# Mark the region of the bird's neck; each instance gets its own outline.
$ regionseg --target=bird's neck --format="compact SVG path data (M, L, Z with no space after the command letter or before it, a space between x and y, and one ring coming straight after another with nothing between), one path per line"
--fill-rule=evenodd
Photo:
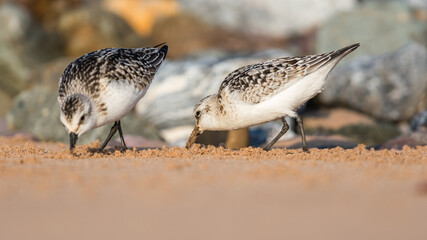
M219 95L214 95L211 99L210 98L209 107L206 118L204 120L202 125L204 130L222 130L227 128L227 124L229 121L229 114L228 114L223 101L224 100L217 96Z

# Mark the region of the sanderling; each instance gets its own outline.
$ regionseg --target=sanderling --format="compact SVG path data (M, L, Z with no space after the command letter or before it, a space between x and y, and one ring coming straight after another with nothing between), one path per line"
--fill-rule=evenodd
M60 80L58 94L58 99L61 111L60 120L67 130L70 137L70 150L73 150L78 137L92 129L113 122L115 122L107 138L101 146L100 151L102 151L118 129L121 138L122 150L127 150L120 123L120 119L133 109L138 101L144 96L151 83L152 79L165 58L169 47L163 43L154 47L129 49L123 48L113 48L103 49L89 53L73 61L65 70Z
M185 147L189 148L203 131L207 130L211 131L236 129L255 125L278 119L282 120L283 126L279 134L263 149L268 150L285 134L289 127L284 117L289 116L295 118L300 129L304 151L308 151L302 120L295 112L300 106L321 92L328 74L341 59L361 45L359 43L328 53L298 57L287 57L270 60L265 62L242 67L229 74L222 83L217 94L210 95L202 99L195 107L193 111L196 122L194 129L189 138Z

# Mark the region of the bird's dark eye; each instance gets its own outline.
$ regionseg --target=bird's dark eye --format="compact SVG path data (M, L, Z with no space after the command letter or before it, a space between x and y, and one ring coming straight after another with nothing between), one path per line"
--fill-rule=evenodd
M82 115L80 119L80 123L81 122L85 121L85 115Z
M195 114L195 117L198 118L201 116L201 111L197 111Z

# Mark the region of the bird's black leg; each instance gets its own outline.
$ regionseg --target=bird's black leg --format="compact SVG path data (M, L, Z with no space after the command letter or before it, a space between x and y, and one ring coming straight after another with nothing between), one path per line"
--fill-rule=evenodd
M116 121L112 127L109 134L107 138L104 142L99 150L99 152L102 152L108 143L111 139L112 137L120 127L120 122L118 121Z
M263 148L267 151L270 150L273 145L288 131L289 127L289 126L286 121L284 117L281 120L283 124L282 129L278 134L268 145Z
M122 130L121 126L120 121L116 122L118 123L118 129L121 141L121 145L122 151L126 151L127 149L127 147L125 143Z
M295 118L299 127L301 133L302 143L303 151L305 152L309 152L305 136L305 132L304 131L302 119L297 115Z

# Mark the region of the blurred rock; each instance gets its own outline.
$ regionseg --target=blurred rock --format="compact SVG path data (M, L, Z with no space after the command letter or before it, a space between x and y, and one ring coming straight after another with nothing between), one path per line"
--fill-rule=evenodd
M13 108L12 108L7 117L8 129L15 131L28 131L33 133L42 140L60 140L67 141L66 133L59 121L59 109L55 94L43 89L32 90L24 91L17 96L14 100Z
M31 133L22 131L10 131L7 126L7 122L5 118L0 118L0 136L3 137L12 137L19 136L19 137L34 141L38 141L37 137Z
M406 4L412 8L420 9L421 8L426 8L427 10L427 1L425 0L393 0L391 1L400 2ZM390 0L369 0L372 2L390 2ZM366 0L362 0L362 2L367 2Z
M263 129L257 128L253 128L255 129L250 129L250 145L254 147L259 147L267 142L267 133Z
M0 87L4 93L13 96L26 87L31 81L31 71L41 64L45 63L61 55L62 49L58 36L54 34L46 32L41 26L37 25L28 12L24 9L13 4L1 4L0 9Z
M410 127L412 131L416 131L424 129L427 129L427 109L419 113L411 120Z
M205 131L200 135L199 135L195 142L195 143L205 145L210 145L219 147L220 146L225 147L225 143L227 139L228 132L226 131ZM189 136L189 134L185 136L188 138Z
M345 126L337 130L332 132L332 134L337 134L348 138L358 143L358 144L362 144L376 146L384 143L390 139L395 137L400 134L398 127L392 124L388 123L377 123L374 125L358 124Z
M250 146L249 128L244 128L240 129L226 131L205 131L197 138L195 143L205 145L221 146L225 148L234 149L238 149Z
M340 65L332 72L320 97L321 102L330 105L345 105L363 112L382 120L392 121L407 120L412 118L417 112L427 107L427 98L426 94L427 88L427 83L426 79L427 73L427 50L421 45L416 43L412 43L401 48L394 52L374 57L360 57L349 62Z
M408 2L411 7L416 8L422 8L427 9L427 1L425 0L404 0L404 1Z
M11 96L10 96L6 93L1 90L0 91L0 117L2 117L6 116L7 112L9 111L12 106L12 102L13 100Z
M320 28L317 35L316 52L326 52L358 42L362 45L354 52L344 59L344 62L357 56L366 55L373 56L393 51L415 40L416 41L427 46L427 28L426 19L418 17L415 11L411 10L410 5L397 1L391 1L377 2L373 1L364 3L361 8L348 12L342 14L332 18Z
M329 109L320 109L316 111L311 111L307 112L303 115L304 127L308 129L321 128L328 129L337 130L343 127L351 125L363 124L368 125L375 125L374 119L366 115L356 111L348 109L342 108L331 108Z
M244 148L250 146L250 140L249 129L247 128L241 128L243 129L239 129L228 131L226 143L225 144L226 148L233 149L237 149Z
M86 7L70 11L60 16L58 23L58 31L64 38L66 46L66 51L68 56L77 57L89 52L104 48L117 47L143 47L145 46L144 42L122 18L110 12L97 8Z
M150 1L120 0L121 1L113 0L104 0L104 6L109 10L120 16L128 22L132 26L135 31L141 35L149 35L151 32L154 24L157 19L160 19L177 14L179 8L178 3L174 0L162 0Z
M48 63L44 64L35 70L32 74L32 86L42 86L54 92L58 91L59 80L67 66L73 61L73 58L63 57L62 58L58 58Z
M306 136L307 144L309 148L328 149L337 147L341 147L345 149L350 149L355 148L358 144L345 137L337 135L331 136ZM273 147L274 148L298 149L302 148L302 141L300 136L296 136L296 137L290 140L282 140L277 142Z
M229 42L229 34L222 30L217 29L191 16L184 14L177 15L157 20L153 28L152 34L150 36L151 43L166 41L171 50L168 53L168 58L179 58L185 55L195 53L208 48L218 47L226 45L221 43ZM222 41L218 41L220 37Z
M10 131L7 128L7 124L6 119L2 118L0 118L0 135L3 135L8 133Z
M151 140L141 136L126 134L124 134L124 138L127 146L129 148L134 148L132 147L139 148L156 148L167 147L169 146L166 142L158 140ZM115 147L120 147L121 145L121 141L119 137L117 137L111 141L108 145L108 146Z
M136 109L137 113L143 118L151 122L158 128L162 130L163 136L168 142L173 145L185 142L192 130L192 125L194 125L193 108L203 97L217 92L221 83L228 74L234 70L245 65L251 64L277 57L288 56L288 53L281 50L270 50L256 54L226 57L220 51L216 54L201 54L196 58L177 61L168 61L163 64L160 70L156 75L154 80L149 90L144 98L137 104ZM180 128L181 137L176 136L179 132L172 129L174 128ZM183 126L189 126L186 128L181 128Z
M32 133L41 140L46 141L59 141L68 142L69 138L65 129L60 122L59 117L59 106L57 100L57 94L47 89L35 88L21 93L15 98L12 110L8 114L7 119L8 129L15 131L28 131ZM143 136L149 139L161 140L157 129L151 124L145 120L139 118L132 114L128 114L122 121L122 127L124 132ZM79 138L79 143L88 143L97 139L103 141L108 135L111 125L107 125L93 130Z
M414 147L419 146L423 146L427 145L427 130L425 129L415 132L414 132L400 136L389 141L383 145L382 145L380 149L399 149L399 150L403 148L403 146Z
M325 1L309 0L301 0L297 1L289 0L266 0L262 1L254 0L236 0L232 1L222 0L201 1L195 0L179 0L183 10L200 18L212 25L218 26L233 31L279 38L282 37L288 37L294 34L300 34L320 25L326 20L339 12L347 11L353 8L356 4L356 0L329 0Z
M170 48L168 53L168 57L173 59L182 57L191 54L197 54L199 51L213 49L222 49L228 51L242 52L264 50L270 48L285 46L286 40L282 38L273 38L249 35L234 31L230 31L217 27L211 25L187 13L182 13L157 20L155 24L152 32L149 37L151 43L154 44L166 41Z
M23 7L28 10L35 20L41 24L45 27L49 29L54 29L57 23L57 20L60 15L69 10L82 5L82 3L88 1L82 0L53 0L55 1L49 0L13 0L14 3ZM12 2L9 0L0 0L0 2L8 2L6 1Z
M324 127L310 128L306 127L305 130L306 134L313 135L339 135L347 138L359 144L363 144L367 145L376 146L383 144L389 140L400 135L401 133L398 127L395 124L379 122L374 124L366 124L362 123L343 126L343 127L336 129Z

